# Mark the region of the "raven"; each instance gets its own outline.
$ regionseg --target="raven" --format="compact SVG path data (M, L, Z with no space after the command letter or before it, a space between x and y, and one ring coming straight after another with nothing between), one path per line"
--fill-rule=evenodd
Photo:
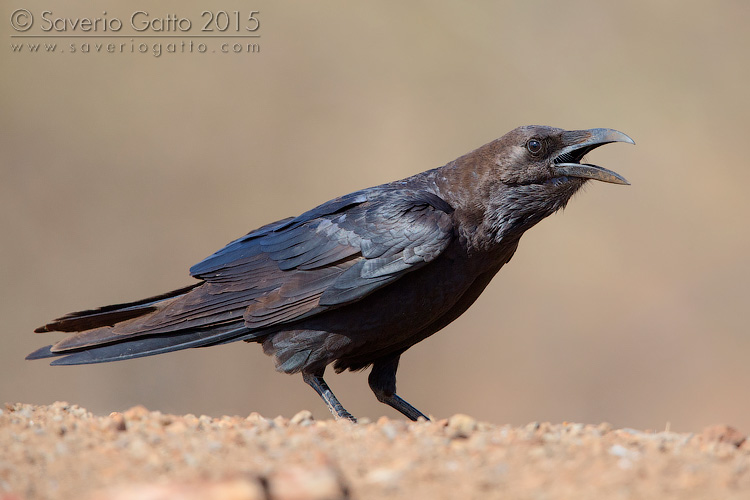
M339 197L301 214L263 226L234 241L191 268L189 273L200 281L189 286L146 299L67 314L35 330L39 332L72 332L71 336L31 353L26 359L57 357L53 366L107 362L238 341L261 343L266 354L273 356L278 372L297 373L319 394L335 417L356 421L330 390L322 375L331 362L336 372L372 367L368 382L377 399L413 420L426 416L396 394L396 372L402 352L456 320L479 296L496 273L511 259L524 232L559 209L590 179L617 184L629 184L617 173L582 161L584 155L602 145L614 142L635 143L627 135L612 129L566 130L543 126L523 126L443 166L413 176Z

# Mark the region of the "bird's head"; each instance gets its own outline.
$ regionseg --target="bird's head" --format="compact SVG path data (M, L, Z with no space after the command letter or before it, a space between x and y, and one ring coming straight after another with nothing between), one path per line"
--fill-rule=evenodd
M583 156L601 145L616 142L635 143L630 137L616 130L601 128L571 131L545 126L525 126L518 128L477 150L479 162L485 167L484 174L489 182L488 203L484 205L483 218L493 234L495 242L513 236L518 236L538 222L565 206L570 198L590 179L617 184L629 184L622 176L606 168L583 162Z
M634 144L633 140L625 134L615 130L601 128L569 131L545 126L523 126L510 132L498 140L495 162L499 169L499 178L505 185L524 185L571 182L581 185L585 180L590 179L617 184L629 184L622 176L610 170L594 165L580 162L587 153L600 146L614 142L623 142Z

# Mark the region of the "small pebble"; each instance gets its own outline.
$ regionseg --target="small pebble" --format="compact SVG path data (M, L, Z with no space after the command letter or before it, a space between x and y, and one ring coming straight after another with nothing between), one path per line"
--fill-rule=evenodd
M304 425L302 424L311 425L314 421L312 413L308 410L302 410L293 416L289 422L293 425Z
M457 414L448 419L447 432L449 437L454 438L467 438L477 427L477 423L475 419L465 414Z

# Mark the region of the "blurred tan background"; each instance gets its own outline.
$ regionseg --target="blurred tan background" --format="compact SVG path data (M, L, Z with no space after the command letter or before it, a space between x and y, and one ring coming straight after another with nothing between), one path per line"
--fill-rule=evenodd
M0 291L0 401L38 403L66 400L102 414L140 404L152 409L177 413L291 415L303 408L328 418L326 408L300 378L278 374L258 345L241 343L110 364L57 368L22 359L27 353L62 336L32 334L34 327L70 311L137 299L190 284L187 268L233 239L269 221L296 214L333 197L439 166L522 124L545 124L567 128L613 127L630 134L638 146L611 145L589 155L589 160L617 171L632 181L630 188L592 182L564 211L542 222L525 236L516 255L464 317L403 355L398 392L423 411L442 418L461 411L490 422L577 421L656 429L695 430L712 423L730 423L750 433L750 335L748 331L750 264L748 132L750 64L750 4L741 1L701 2L391 2L116 2L108 0L93 8L89 2L3 2L0 23L5 49L1 50ZM206 54L48 53L12 52L8 18L17 7L62 17L127 17L139 8L156 17L173 13L194 20L193 41L211 46ZM260 10L259 54L213 54L220 41L198 39L202 10ZM357 416L399 416L370 394L365 373L330 375L327 379L346 407ZM87 40L57 40L62 49Z

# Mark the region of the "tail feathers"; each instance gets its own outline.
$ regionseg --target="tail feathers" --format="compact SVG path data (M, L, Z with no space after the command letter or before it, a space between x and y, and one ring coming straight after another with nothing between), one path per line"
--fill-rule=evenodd
M49 345L36 350L25 357L26 360L33 360L59 356L57 353L52 352L51 348L54 346Z
M63 351L55 351L53 346L46 346L28 355L26 359L38 359L61 356L65 356L52 362L51 365L71 365L99 363L123 360L147 356L196 347L231 342L248 333L248 329L240 321L206 329L188 330L178 333L131 338L118 342L86 348Z
M136 318L155 311L159 302L181 296L202 284L202 281L189 286L163 294L133 302L106 306L101 308L70 313L36 329L35 332L39 333L55 331L66 332L75 332L111 326L126 320Z

